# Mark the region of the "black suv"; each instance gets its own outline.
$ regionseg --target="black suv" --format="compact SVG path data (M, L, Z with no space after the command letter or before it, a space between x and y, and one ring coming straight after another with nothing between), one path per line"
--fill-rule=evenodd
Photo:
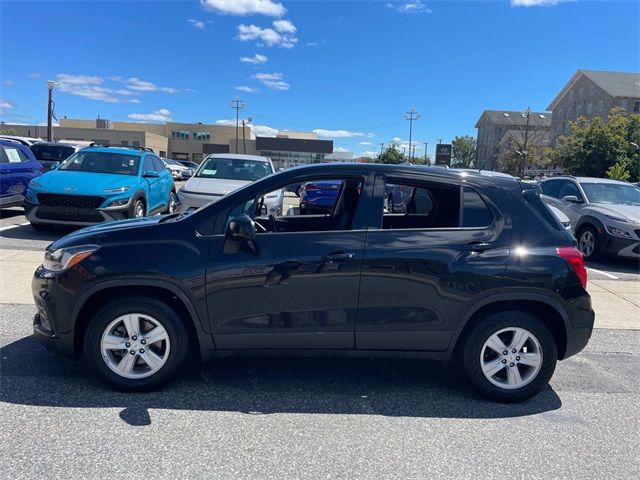
M292 169L261 179L192 212L111 223L80 230L50 244L32 282L37 312L33 325L36 338L53 350L75 357L83 354L98 378L118 390L139 391L160 387L176 375L191 352L202 360L233 354L313 354L376 356L409 356L461 364L472 384L486 397L500 401L519 401L540 392L552 376L557 361L578 353L589 340L594 322L583 260L572 238L540 200L538 187L507 177L425 167L355 164L323 164ZM330 214L300 215L299 199L291 192L284 194L284 216L265 215L264 200L292 185L323 180L341 182ZM411 191L402 213L389 212L385 207L386 184Z

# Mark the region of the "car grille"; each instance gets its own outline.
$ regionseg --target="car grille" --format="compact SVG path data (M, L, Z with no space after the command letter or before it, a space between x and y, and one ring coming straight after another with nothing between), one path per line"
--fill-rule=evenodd
M40 206L36 213L36 217L43 220L66 221L70 222L93 223L103 222L105 218L93 209L80 209L72 207L54 207Z
M37 197L40 205L58 207L96 208L98 208L104 201L104 197L93 196L70 195L43 193L38 193Z

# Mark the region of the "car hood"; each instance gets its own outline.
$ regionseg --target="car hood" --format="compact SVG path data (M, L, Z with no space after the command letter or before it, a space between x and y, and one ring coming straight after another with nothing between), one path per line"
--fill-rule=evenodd
M589 204L589 210L591 210L606 215L627 219L635 223L640 223L640 206L632 205L599 204Z
M91 226L75 231L61 238L50 244L47 248L49 250L54 250L65 247L87 244L100 244L102 239L111 232L132 229L143 229L157 225L163 216L158 215L151 217L146 217L134 219L110 222ZM150 235L150 232L139 232L140 238Z
M137 177L130 175L108 174L57 170L53 170L45 173L36 179L41 186L36 189L39 191L74 195L101 195L105 189L113 189L123 187L132 186L136 183Z
M207 194L224 195L246 185L251 182L242 180L216 179L196 177L193 177L188 180L184 187L184 191Z

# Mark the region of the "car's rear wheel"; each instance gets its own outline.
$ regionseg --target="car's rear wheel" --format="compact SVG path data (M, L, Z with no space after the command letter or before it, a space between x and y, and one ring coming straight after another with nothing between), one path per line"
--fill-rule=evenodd
M465 339L463 354L464 369L469 380L481 395L492 400L502 402L513 402L525 400L539 393L548 383L555 369L557 358L557 347L553 336L549 330L538 318L525 312L517 311L507 311L493 314L478 324Z
M586 226L581 228L577 236L578 246L585 260L596 260L600 254L600 248L598 235L596 229L590 226Z
M115 389L125 391L146 391L158 388L172 380L184 363L188 352L188 336L184 324L174 310L158 300L148 297L129 297L103 307L93 318L86 332L84 340L84 351L88 364L101 381Z
M134 203L132 207L131 216L133 218L141 218L146 216L146 207L145 203L143 199L137 199Z
M175 212L177 201L176 193L174 191L170 191L169 199L167 209L165 212L167 214L171 214Z

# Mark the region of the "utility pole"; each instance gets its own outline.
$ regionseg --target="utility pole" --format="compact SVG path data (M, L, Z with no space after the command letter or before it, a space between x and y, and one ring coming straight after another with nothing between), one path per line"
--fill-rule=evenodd
M411 161L411 157L412 137L412 124L414 120L418 120L421 116L422 115L418 113L415 108L413 108L408 112L404 113L404 118L410 122L409 141L409 151L410 157L409 161Z
M443 139L441 138L439 139L438 140L438 144L441 144Z
M246 154L246 147L245 128L245 122L246 121L242 120L242 128L243 146L243 153Z
M236 109L236 130L235 149L235 153L238 153L239 131L238 133L239 123L239 110L245 107L245 102L240 99L237 95L231 102L231 107Z
M524 142L523 149L521 157L522 157L521 178L523 178L525 169L527 153L528 134L529 130L531 110L529 106L524 114L526 117L526 122L524 138Z
M53 126L52 122L54 113L53 112L53 103L52 94L55 82L51 80L47 82L48 92L48 103L47 126L47 141L51 142L53 138Z
M425 165L427 162L427 158L428 142L424 142L425 148L424 155Z
M375 163L375 161L376 155L375 146L372 147L373 151L373 155L372 158Z
M406 152L406 147L402 147L403 155L404 157Z

